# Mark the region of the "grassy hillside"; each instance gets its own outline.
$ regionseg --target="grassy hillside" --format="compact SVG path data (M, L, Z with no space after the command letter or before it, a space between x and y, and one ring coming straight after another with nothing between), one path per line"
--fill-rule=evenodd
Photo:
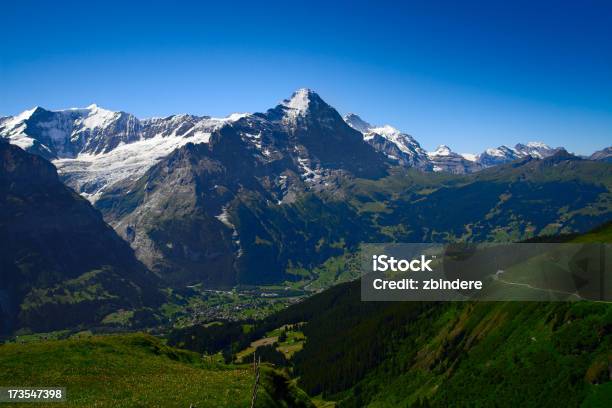
M612 222L608 222L608 223L601 227L593 230L586 234L573 238L571 242L577 242L581 243L592 242L597 242L612 243Z
M391 350L380 363L347 391L336 395L342 406L361 406L386 407L419 405L442 406L581 406L603 406L612 399L609 365L612 361L612 340L609 333L609 326L612 321L612 308L606 305L585 303L565 304L548 304L507 302L452 305L432 318L422 316L408 326L420 325L418 336L409 334L400 340L385 344ZM431 326L430 331L426 328L425 321Z
M340 407L451 406L605 406L612 398L612 304L582 301L570 303L564 302L361 302L360 281L335 286L254 324L245 332L239 321L210 327L195 326L173 331L168 340L174 344L199 351L247 354L260 339L269 339L283 325L298 323L305 339L288 363L301 388L322 401L335 401ZM610 242L612 223L607 224L581 236L561 236L538 239L556 242Z
M359 300L359 285L350 282L341 290L337 289L320 294L318 302L331 304L311 319L304 330L307 340L303 349L295 355L296 372L300 375L300 384L308 391L339 402L340 406L350 407L441 406L609 406L612 399L612 304L588 302L562 303L512 302L450 303L387 303L365 304ZM573 238L573 242L610 242L612 223L584 235ZM296 308L308 307L308 302L317 302L316 296Z
M62 386L67 388L68 402L47 404L53 407L188 407L192 404L196 407L249 407L253 382L253 372L250 366L228 366L214 362L204 362L198 354L169 347L154 337L143 334L129 334L54 341L46 341L23 344L6 344L0 346L0 386ZM309 399L281 373L267 367L262 370L262 380L258 395L258 407L310 406ZM35 407L45 407L44 403L35 403Z

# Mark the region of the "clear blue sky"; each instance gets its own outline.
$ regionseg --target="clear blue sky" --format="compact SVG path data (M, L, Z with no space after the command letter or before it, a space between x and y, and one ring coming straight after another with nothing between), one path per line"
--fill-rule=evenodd
M264 2L223 1L214 3L81 1L77 2L4 2L0 27L0 115L11 115L36 105L52 109L97 104L110 109L127 111L142 117L183 113L224 115L237 111L264 111L300 87L311 87L342 113L355 112L374 124L390 124L414 135L428 150L443 142L460 152L477 152L486 147L538 139L582 154L612 144L612 1L552 1L412 2L403 5L379 0L374 2L302 1Z

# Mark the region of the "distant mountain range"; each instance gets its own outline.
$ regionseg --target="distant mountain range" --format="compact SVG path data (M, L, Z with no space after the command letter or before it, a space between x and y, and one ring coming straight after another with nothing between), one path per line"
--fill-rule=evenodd
M612 147L607 147L607 148L597 151L590 156L589 159L592 160L600 161L604 161L609 163L612 162Z
M564 148L552 148L541 142L530 142L526 144L518 144L513 147L501 146L497 148L490 148L479 154L461 154L454 152L446 145L440 145L434 152L427 152L423 150L418 142L411 136L388 125L382 126L372 126L355 114L349 114L344 117L347 124L364 134L364 140L370 144L378 151L386 155L388 159L395 161L400 165L407 167L414 167L425 171L446 172L457 174L463 174L475 172L493 166L506 163L527 157L542 158L551 156Z
M458 174L470 173L526 157L546 158L563 148L552 148L540 142L490 148L479 154L461 154L453 152L448 146L442 145L432 152L426 152L413 137L388 125L374 127L355 114L348 114L343 119L312 90L300 89L277 107L265 113L233 114L225 118L216 118L183 114L163 118L139 119L130 113L109 111L94 105L83 108L51 111L38 107L14 116L0 118L0 136L30 152L38 154L54 162L63 180L93 202L115 183L137 178L163 158L187 143L208 143L212 133L227 124L244 128L241 136L263 161L276 160L279 153L274 145L260 139L258 135L271 132L285 132L311 134L306 117L315 118L314 123L327 129L335 128L335 136L326 141L311 140L316 146L304 138L302 147L311 147L307 155L296 151L286 152L301 170L301 178L316 182L324 172L334 169L354 170L358 176L372 170L376 163L354 162L347 157L343 146L334 144L350 134L351 150L367 156L353 157L373 162L417 168L423 171L448 172ZM609 147L592 155L592 160L610 160L612 153ZM360 144L370 145L380 157L376 157ZM334 148L342 149L344 154L332 158ZM351 132L345 124L360 133Z

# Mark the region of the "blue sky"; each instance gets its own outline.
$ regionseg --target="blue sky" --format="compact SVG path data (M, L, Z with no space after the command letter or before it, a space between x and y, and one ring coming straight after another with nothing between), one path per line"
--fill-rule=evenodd
M378 2L299 2L146 2L14 2L3 4L0 31L0 115L11 115L36 105L52 109L89 105L94 102L106 108L131 112L140 117L161 116L184 112L220 116L235 112L265 111L300 87L311 87L342 113L355 112L374 124L390 124L415 136L427 150L445 142L458 152L478 152L487 147L536 140L584 154L612 144L612 1L552 2L544 1L412 2Z

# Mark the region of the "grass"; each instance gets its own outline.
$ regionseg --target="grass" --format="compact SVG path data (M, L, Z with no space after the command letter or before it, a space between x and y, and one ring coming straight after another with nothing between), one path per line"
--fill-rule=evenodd
M124 326L128 326L130 322L134 315L134 311L121 309L106 316L102 321L103 324L115 325Z
M267 336L276 336L277 340L281 338L281 333L285 332L285 340L278 342L276 349L284 354L286 359L290 360L294 354L302 349L306 338L303 332L299 330L293 325L284 325L272 331L267 333Z
M583 243L591 243L595 242L608 243L612 243L612 222L609 223L588 233L575 238L572 242Z
M67 388L68 401L64 403L36 403L35 407L82 407L189 407L191 403L198 407L244 407L249 405L253 377L249 367L230 366L204 363L197 354L165 346L156 338L143 334L129 334L125 335L97 336L84 339L53 340L24 344L7 344L0 346L0 386L55 386Z
M236 361L242 363L249 363L243 359L248 356L252 358L252 353L255 352L258 347L277 343L276 350L282 352L287 360L291 359L295 353L299 351L303 348L306 337L302 331L294 329L294 326L290 325L284 325L274 330L270 331L262 338L252 342L248 347L240 351L236 355ZM285 340L281 342L278 341L283 331L286 336Z
M252 354L257 348L262 346L274 344L278 339L278 337L266 337L261 339L254 341L250 344L250 346L241 351L236 354L236 361L244 363L243 358Z
M287 359L291 359L292 356L303 348L304 341L302 336L302 339L290 340L287 342L279 344L277 349L284 354Z
M20 343L24 343L37 342L43 340L55 340L67 337L71 334L69 330L60 330L58 331L49 332L45 333L41 333L23 334L15 336L15 341Z
M336 402L332 401L327 401L320 398L313 398L313 402L317 408L335 408L336 406Z
M317 277L304 287L305 290L314 291L323 290L336 284L352 280L358 277L360 273L360 268L359 259L357 255L353 253L346 253L340 256L330 258L319 267L315 268L313 271Z

